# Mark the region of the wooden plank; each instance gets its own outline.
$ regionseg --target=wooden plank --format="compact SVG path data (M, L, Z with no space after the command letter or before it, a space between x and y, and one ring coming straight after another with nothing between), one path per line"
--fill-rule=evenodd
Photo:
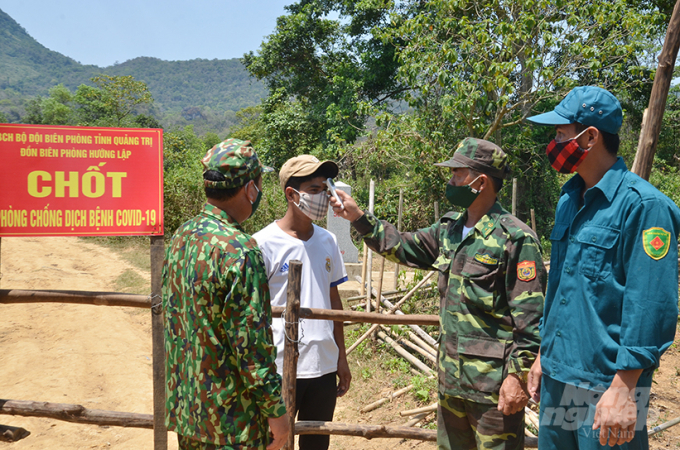
M153 429L153 415L101 410L87 409L81 405L43 402L12 400L0 399L0 414L30 417L45 417L69 422L100 425Z
M675 5L668 27L663 47L658 59L658 65L655 75L646 115L640 134L639 143L632 169L632 171L647 181L649 178L662 124L666 103L680 44L680 0Z
M151 236L150 241L151 275L151 307L152 323L153 403L154 431L154 450L166 450L168 443L168 435L165 423L165 356L164 333L164 313L162 305L162 273L164 262L164 236Z
M290 260L287 290L287 303L284 320L285 320L285 333L283 379L282 388L284 399L288 413L290 431L287 442L286 448L289 450L294 450L294 443L296 400L297 363L299 354L298 349L298 344L300 309L301 275L302 265L300 260Z
M23 303L39 303L43 302L52 303L60 303L87 304L101 306L119 306L145 308L151 308L151 300L149 296L108 292L73 291L63 290L25 290L11 289L13 290L0 289L0 303L10 304Z

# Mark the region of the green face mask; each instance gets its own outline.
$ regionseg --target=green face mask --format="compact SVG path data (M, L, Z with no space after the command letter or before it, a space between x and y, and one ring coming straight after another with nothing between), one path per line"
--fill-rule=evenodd
M479 194L480 191L472 188L471 185L480 178L478 177L467 185L460 186L456 186L449 184L446 185L446 190L445 194L447 199L455 206L458 206L466 209L472 204Z
M262 196L262 192L258 189L256 185L254 185L254 186L258 192L256 199L254 202L250 202L252 207L250 216L248 218L252 217L256 211L260 203Z

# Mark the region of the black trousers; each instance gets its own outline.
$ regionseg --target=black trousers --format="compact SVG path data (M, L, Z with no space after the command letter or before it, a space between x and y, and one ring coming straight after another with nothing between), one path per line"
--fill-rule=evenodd
M336 371L317 378L305 379L297 379L296 386L296 412L298 421L332 421L337 398L337 378ZM330 435L299 435L299 446L300 450L327 450L329 446Z

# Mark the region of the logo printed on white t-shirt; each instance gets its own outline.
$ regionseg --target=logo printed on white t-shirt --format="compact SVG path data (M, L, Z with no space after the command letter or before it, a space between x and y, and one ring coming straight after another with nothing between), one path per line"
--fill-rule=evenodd
M327 272L330 273L331 271L331 259L330 257L326 257L326 263L325 267Z
M289 270L289 266L288 263L284 263L280 270L280 273L284 273L288 271Z

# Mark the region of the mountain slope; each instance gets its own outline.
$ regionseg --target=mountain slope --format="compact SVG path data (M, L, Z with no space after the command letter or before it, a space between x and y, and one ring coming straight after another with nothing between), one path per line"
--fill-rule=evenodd
M187 121L200 120L218 111L236 111L244 107L257 104L266 94L266 89L261 83L251 78L238 59L224 60L214 60L197 59L189 61L164 61L156 58L142 57L133 59L121 64L103 68L92 65L83 65L68 57L46 48L29 35L17 22L0 9L0 112L4 111L15 122L24 112L23 107L27 99L38 95L46 96L49 88L61 83L73 92L81 84L91 84L90 78L101 73L112 75L130 75L147 84L155 100L155 109L162 120L169 113L181 114ZM182 114L186 110L194 111L190 114Z

